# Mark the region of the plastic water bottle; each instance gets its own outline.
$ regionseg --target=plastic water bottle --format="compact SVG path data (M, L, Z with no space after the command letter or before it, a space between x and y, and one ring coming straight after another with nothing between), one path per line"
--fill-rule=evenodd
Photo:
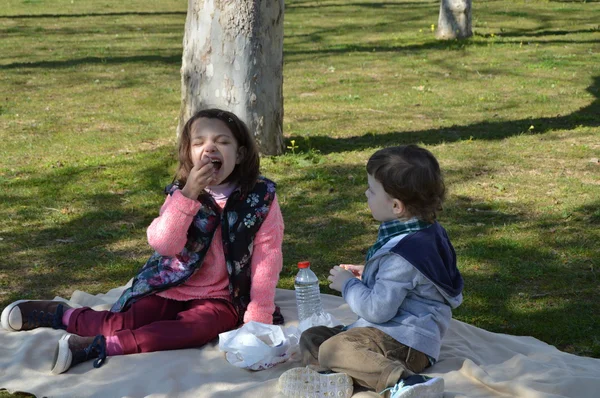
M296 298L299 320L302 321L307 318L310 318L313 314L322 313L322 306L320 294L319 282L317 277L314 272L310 269L310 262L306 261L298 262L298 268L299 270L295 278L295 286Z

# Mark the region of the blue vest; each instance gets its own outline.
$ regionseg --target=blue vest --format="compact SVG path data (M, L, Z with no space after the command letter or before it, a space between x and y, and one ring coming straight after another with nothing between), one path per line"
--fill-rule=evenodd
M461 293L463 288L463 279L456 265L456 254L444 228L439 223L435 222L431 227L412 233L400 240L396 246L389 250L401 256L409 262L430 280L445 291L450 297L455 297Z

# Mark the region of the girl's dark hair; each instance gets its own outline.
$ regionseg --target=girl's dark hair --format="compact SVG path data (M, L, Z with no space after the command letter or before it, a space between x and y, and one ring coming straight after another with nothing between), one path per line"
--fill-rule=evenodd
M193 163L190 156L191 148L191 133L193 125L199 118L217 119L221 121L229 128L237 142L239 148L244 148L241 162L237 164L232 172L223 182L237 182L243 193L250 192L254 187L260 172L260 161L258 149L253 137L245 123L231 112L219 109L205 109L197 112L187 121L179 137L178 150L179 165L174 179L178 180L180 186L185 185L190 171L193 167Z
M435 222L437 211L441 210L445 195L446 189L438 162L431 152L416 145L405 145L381 149L374 153L370 158L366 166L368 174L374 177L381 184L388 195L401 201L409 214L428 222Z

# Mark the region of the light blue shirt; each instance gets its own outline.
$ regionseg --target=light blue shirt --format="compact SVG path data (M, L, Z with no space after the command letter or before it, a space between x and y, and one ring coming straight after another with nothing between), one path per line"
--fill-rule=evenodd
M403 344L424 353L434 359L438 359L442 340L452 317L452 308L458 307L462 301L462 293L451 297L401 256L390 251L406 234L392 239L376 252L365 266L361 280L354 278L349 279L342 288L342 295L351 308L360 318L347 328L364 327L374 327L384 332Z

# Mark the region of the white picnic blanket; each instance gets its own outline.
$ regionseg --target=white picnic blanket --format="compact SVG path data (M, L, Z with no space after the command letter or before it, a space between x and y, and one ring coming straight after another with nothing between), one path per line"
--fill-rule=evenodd
M201 348L113 357L109 357L102 368L94 369L91 361L74 367L64 374L56 376L49 374L56 343L64 331L41 328L27 332L7 332L0 329L0 389L30 393L40 397L109 397L153 397L202 398L234 397L261 398L282 397L277 388L278 377L286 370L299 365L299 362L287 362L263 371L250 371L234 367L225 360L224 352L219 352L216 341ZM440 361L425 373L444 377L446 388L445 397L600 397L600 359L581 357L565 353L532 337L514 336L489 332L459 321L453 320L443 342ZM108 309L125 287L121 287L96 296L76 290L69 301L71 305ZM322 294L324 309L344 323L350 323L355 317L341 297ZM276 300L286 320L286 326L297 325L294 291L277 289ZM374 393L364 391L355 393L354 397L378 397Z

